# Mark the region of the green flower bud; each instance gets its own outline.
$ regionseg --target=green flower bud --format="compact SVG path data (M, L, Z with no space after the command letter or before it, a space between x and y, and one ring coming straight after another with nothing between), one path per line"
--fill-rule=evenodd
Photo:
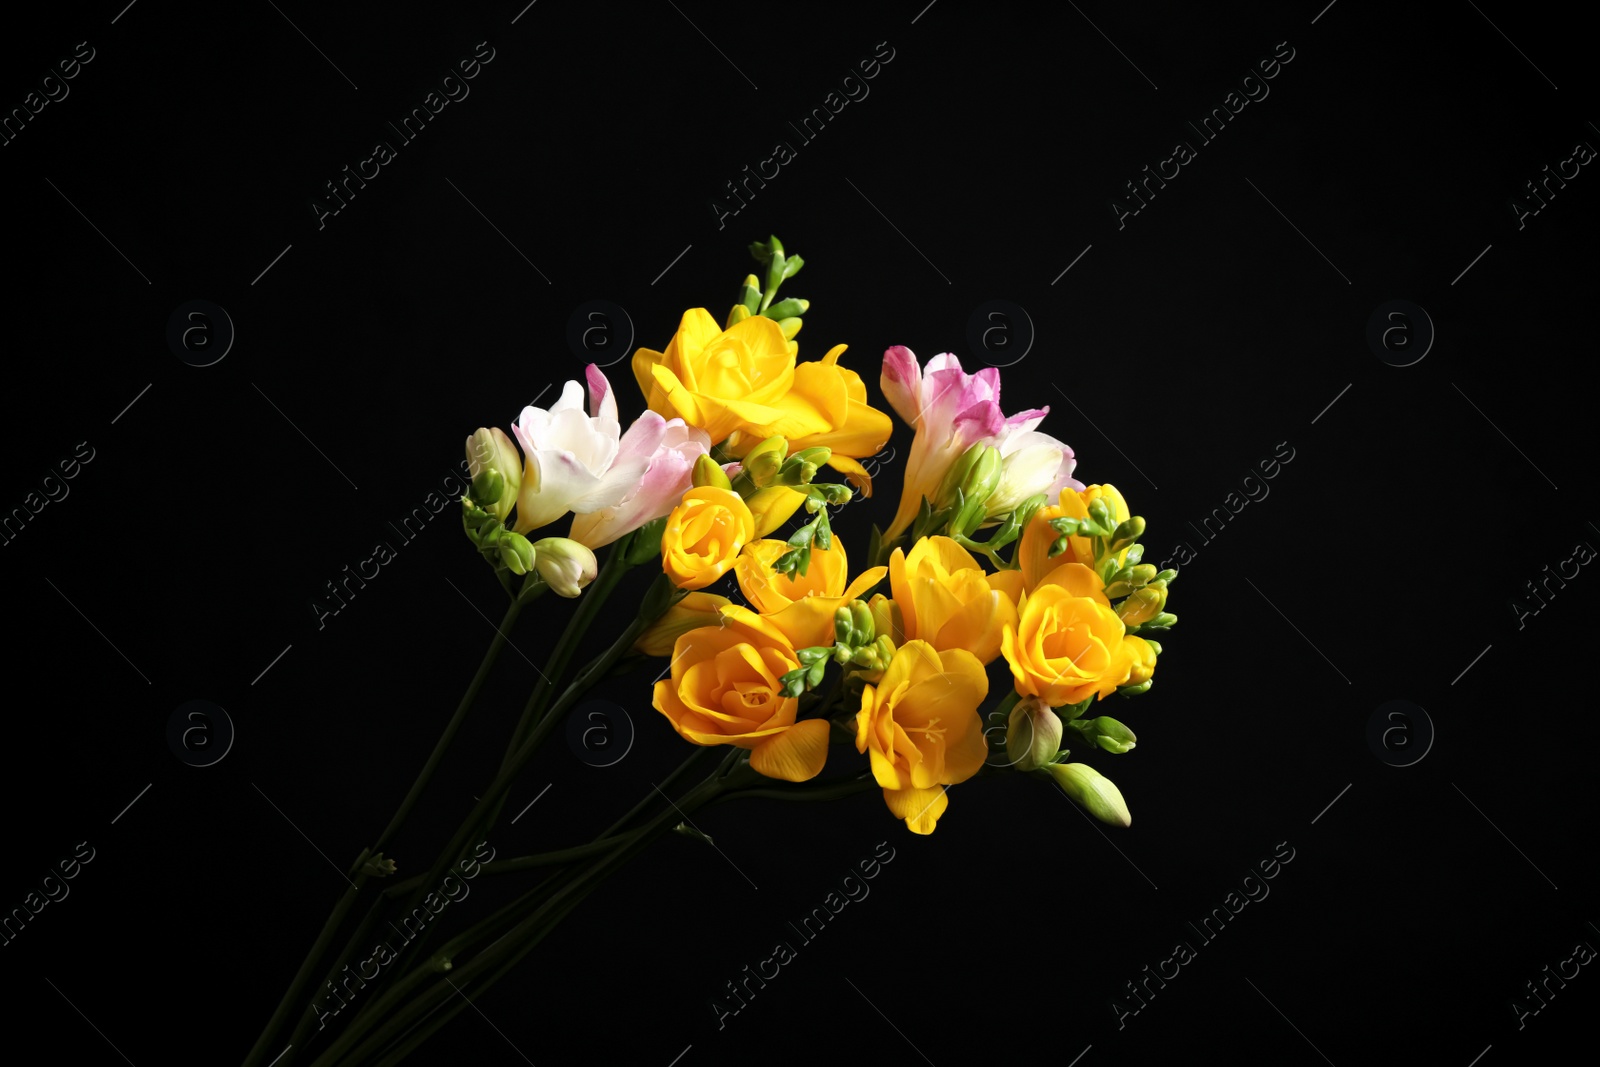
M1103 531L1109 529L1113 521L1112 513L1103 498L1097 498L1089 503L1087 510L1091 521Z
M1018 770L1031 771L1049 765L1059 752L1063 733L1063 723L1049 706L1037 698L1023 697L1011 710L1007 725L1006 746L1008 759Z
M956 496L958 489L965 503L985 504L998 484L1002 469L1002 462L998 449L979 443L968 448L946 472L933 503L935 510L956 506Z
M803 449L790 456L782 463L777 480L780 484L791 487L801 486L810 484L819 468L831 458L832 450L822 445Z
M827 660L821 660L808 669L806 676L806 682L809 687L814 688L821 684L824 676L827 664Z
M773 485L785 461L788 444L786 438L778 435L761 441L746 454L741 462L743 475L748 476L753 485L760 489Z
M1091 721L1095 734L1093 741L1106 751L1115 754L1123 754L1135 747L1136 737L1130 729L1118 721L1108 716L1101 716Z
M763 314L774 319L783 319L802 315L809 309L810 301L798 298L788 298L771 305Z
M743 303L738 303L731 308L725 323L725 329L730 329L738 323L752 316L751 312Z
M759 281L755 275L751 274L746 276L740 290L739 301L747 310L747 316L758 311L762 294Z
M792 340L802 328L803 320L799 317L787 317L778 320L778 324L783 335L786 340Z
M496 546L500 560L507 569L518 575L523 575L534 569L537 553L534 546L522 535L505 529L496 540Z
M856 649L849 658L850 663L867 670L881 670L886 666L881 660L875 647L871 646L864 646Z
M494 507L502 498L504 487L504 480L498 471L491 468L479 472L471 481L471 497L477 503L485 507Z
M692 472L692 484L696 487L712 486L718 488L731 490L731 482L719 464L707 454L702 454L696 459Z
M537 567L540 575L553 591L564 597L577 597L597 575L598 565L592 550L579 542L567 538L551 537L542 539L533 545L537 552Z
M868 606L859 600L855 600L850 603L849 608L856 643L864 644L875 639L876 634L873 613Z
M1157 580L1170 583L1177 577L1178 573L1177 569L1172 568L1160 570L1156 576Z
M473 481L473 500L502 521L509 515L517 500L521 485L523 465L520 453L507 435L498 428L479 428L466 441L466 456L469 468L468 474ZM485 479L480 487L479 476L491 471L498 474L500 480L497 488L492 479Z
M1120 792L1114 784L1092 767L1085 764L1051 764L1046 770L1067 795L1097 819L1110 825L1126 827L1131 825L1131 816Z
M836 644L844 646L853 646L855 643L853 639L852 613L847 606L841 606L836 610L834 619Z
M1147 679L1138 685L1118 687L1117 691L1120 695L1129 697L1134 696L1141 695L1149 690L1153 684L1153 679Z
M809 668L802 667L786 673L780 679L783 695L790 698L800 696L806 690L806 678Z
M1118 525L1112 535L1110 550L1114 552L1131 545L1141 537L1145 531L1146 526L1145 521L1142 517L1134 516Z

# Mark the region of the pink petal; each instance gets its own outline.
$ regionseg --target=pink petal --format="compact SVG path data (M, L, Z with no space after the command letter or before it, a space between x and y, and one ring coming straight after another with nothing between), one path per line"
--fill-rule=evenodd
M908 423L916 423L921 411L921 395L922 373L914 353L908 347L896 345L885 350L880 381L880 387L886 398L900 417Z
M618 422L618 410L615 394L606 378L597 365L591 363L585 367L585 375L589 390L591 417L604 418Z

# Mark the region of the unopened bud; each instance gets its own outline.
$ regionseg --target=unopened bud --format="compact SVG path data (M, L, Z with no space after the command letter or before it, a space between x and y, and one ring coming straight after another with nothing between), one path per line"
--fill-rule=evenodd
M741 460L742 471L757 488L764 488L773 484L784 463L788 445L785 437L775 436L763 440L754 446Z
M598 565L592 550L579 542L566 538L552 537L541 539L532 546L537 552L537 568L541 577L558 595L569 598L578 596L597 575Z
M1095 734L1093 741L1108 753L1122 754L1134 748L1136 744L1136 736L1127 726L1108 716L1101 716L1091 721Z
M1024 697L1012 708L1008 721L1006 740L1007 757L1021 771L1030 771L1049 765L1060 750L1063 731L1062 721L1047 704L1035 697Z
M1067 795L1097 819L1110 825L1126 827L1131 825L1131 816L1120 792L1112 782L1087 764L1051 764L1046 770Z
M1145 531L1146 526L1145 521L1142 517L1135 516L1119 524L1113 533L1110 546L1110 551L1117 551L1131 545L1141 537Z
M692 472L692 483L694 487L704 487L709 486L731 491L731 481L718 463L709 454L702 454L696 459Z
M881 593L873 596L870 602L870 609L872 613L874 633L881 638L886 637L903 640L904 629L902 612L897 602Z
M858 600L853 600L849 605L852 627L856 643L865 644L875 639L875 623L871 609L865 604Z
M480 428L466 439L466 456L469 476L473 481L472 494L474 501L503 521L516 503L521 485L523 466L520 454L510 438L498 428ZM486 480L480 485L478 480L481 475L491 471L497 473L500 480L497 488L491 480Z
M1116 612L1125 626L1138 626L1151 621L1161 612L1166 600L1167 592L1164 583L1156 582L1134 591L1117 605Z
M835 637L836 644L842 646L853 646L855 642L853 640L852 613L847 606L841 606L836 610L834 619Z
M537 549L521 534L506 530L498 537L496 545L501 562L516 575L524 575L535 568Z
M797 298L787 298L771 305L763 314L771 318L780 320L805 314L811 303L807 300Z

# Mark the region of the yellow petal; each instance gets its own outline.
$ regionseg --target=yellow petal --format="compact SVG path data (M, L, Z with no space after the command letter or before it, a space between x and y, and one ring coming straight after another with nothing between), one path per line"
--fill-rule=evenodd
M809 719L797 723L782 732L760 743L751 751L750 766L759 773L768 777L794 782L803 782L815 777L824 767L827 754L830 725L826 719Z
M931 834L948 805L945 788L941 787L925 789L909 788L896 790L884 789L884 796L890 811L897 818L905 820L907 828L913 832L922 835Z
M828 466L846 476L847 480L864 498L872 497L872 481L870 473L858 461L839 452L833 452L827 462Z
M806 494L785 486L770 486L753 494L746 503L755 520L756 537L765 537L783 525L805 501Z
M888 568L883 566L876 566L868 569L856 577L843 592L843 597L847 600L859 599L869 590L881 582L888 572ZM834 543L839 544L837 538Z
M784 634L793 648L833 645L835 635L834 615L837 609L847 603L845 598L811 594L794 601L782 608L762 617Z

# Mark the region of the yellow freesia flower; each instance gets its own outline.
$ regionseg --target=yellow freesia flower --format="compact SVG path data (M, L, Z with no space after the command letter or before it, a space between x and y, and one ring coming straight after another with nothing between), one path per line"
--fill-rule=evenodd
M856 748L868 754L875 780L881 786L890 812L916 834L930 834L948 805L944 787L966 781L980 770L987 753L978 708L988 693L987 677L977 658L963 649L936 650L926 642L913 640L898 649L877 686L864 685L858 714Z
M796 383L795 360L776 322L764 316L751 316L724 331L703 307L685 311L679 328L664 353L640 347L633 356L632 368L650 409L667 418L680 417L689 425L704 429L715 443L738 431L754 432L754 442L775 434L795 438L832 429L817 412L780 407Z
M728 597L702 592L690 592L673 605L641 634L633 646L634 651L645 655L665 658L671 656L677 639L684 633L700 627L720 624L720 609L730 604Z
M751 751L750 766L764 776L795 782L806 781L820 773L826 761L830 724L826 719L795 720L799 699L782 695L782 676L800 665L788 640L776 626L740 605L730 605L722 610L720 624L689 630L675 642L670 677L654 684L653 705L684 739L703 746L730 744Z
M921 538L908 554L897 548L890 557L889 573L893 598L900 608L905 639L925 640L937 650L963 648L973 653L981 663L988 664L1000 654L1003 627L1017 623L1016 601L1022 594L1022 573L1010 569L988 574L970 553L947 536Z
M710 486L692 488L685 492L680 503L669 515L662 534L661 555L664 571L679 589L701 589L717 581L733 566L742 548L755 537L755 521L743 500L733 491Z
M1001 649L1012 671L1018 694L1040 698L1053 707L1077 703L1093 695L1102 698L1129 680L1135 654L1143 653L1125 640L1123 624L1109 605L1100 577L1089 567L1076 562L1060 565L1024 596L1017 623L1004 626Z
M641 347L633 356L632 369L651 410L667 418L681 417L688 425L704 429L714 443L729 439L728 450L735 457L771 435L788 437L791 450L824 445L834 451L828 463L870 496L871 478L857 460L873 455L887 443L892 427L888 415L869 406L861 376L837 364L846 346L836 346L821 360L796 365L795 352L775 321L762 315L748 317L724 330L704 308L688 310L664 353Z
M1092 485L1081 491L1062 489L1058 504L1040 508L1025 529L1018 548L1018 560L1025 587L1030 590L1036 587L1056 568L1066 563L1076 562L1092 568L1095 563L1091 539L1081 535L1069 536L1067 551L1053 558L1048 555L1049 547L1059 535L1048 523L1053 519L1065 517L1088 519L1088 506L1093 500L1104 499L1116 525L1128 519L1130 512L1124 498L1113 485ZM1118 570L1125 564L1127 548L1117 552Z
M841 344L830 350L821 361L801 363L795 367L794 384L788 395L776 405L786 410L825 422L829 428L797 437L788 433L790 454L811 447L827 447L833 452L827 464L844 475L866 497L872 496L872 477L857 460L875 455L889 440L893 423L887 414L870 406L864 382L855 371L837 365L847 346ZM768 427L756 432L740 431L729 444L729 454L737 456L774 432Z
M791 547L784 541L768 539L747 543L734 568L741 592L755 609L785 633L796 648L826 646L834 643L834 612L881 581L888 569L881 566L868 569L847 584L848 560L842 541L834 536L828 549L812 548L806 575L784 575L773 572L772 564Z

